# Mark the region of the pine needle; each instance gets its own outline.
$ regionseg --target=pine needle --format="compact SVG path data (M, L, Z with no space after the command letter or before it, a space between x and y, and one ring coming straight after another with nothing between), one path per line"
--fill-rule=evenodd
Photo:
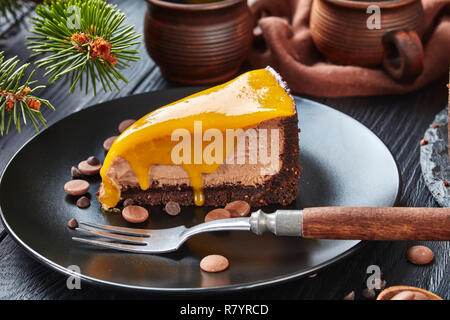
M38 126L39 122L46 126L46 122L40 110L42 104L54 110L54 108L48 100L42 99L33 95L36 90L41 89L46 87L41 85L30 88L36 81L31 80L35 70L34 70L25 78L26 72L30 64L19 65L20 60L16 57L5 60L3 51L0 52L0 135L8 134L11 123L13 123L20 134L22 125L27 125L29 120L38 132Z
M106 92L114 88L121 90L118 81L128 83L126 79L119 71L130 65L126 62L134 62L140 59L138 51L130 48L140 43L136 40L141 36L135 33L135 26L124 25L125 15L114 5L108 4L103 0L54 0L40 5L36 9L37 16L31 20L34 27L31 31L34 35L29 37L28 48L32 50L35 55L46 55L36 62L37 66L46 70L45 74L52 83L65 76L71 85L69 92L73 92L78 82L81 89L84 85L87 93L89 83L91 84L95 95L97 91L97 80Z

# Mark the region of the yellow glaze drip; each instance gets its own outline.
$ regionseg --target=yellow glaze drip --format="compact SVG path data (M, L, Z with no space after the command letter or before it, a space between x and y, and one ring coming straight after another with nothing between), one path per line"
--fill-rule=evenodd
M173 165L171 154L173 147L180 141L171 141L171 136L174 130L182 128L188 130L192 135L191 144L194 145L194 121L201 121L203 132L211 128L218 129L224 134L226 129L237 129L255 126L264 121L275 118L290 116L295 113L295 104L292 98L280 84L273 74L268 69L261 69L248 72L224 84L200 92L160 108L146 115L131 126L117 138L107 155L101 171L104 190L98 200L107 207L115 207L120 200L120 189L117 183L108 178L107 173L112 161L116 157L122 157L128 162L137 179L142 190L147 190L149 186L149 170L151 165ZM209 164L192 162L192 164L180 164L187 173L194 191L194 203L201 206L204 202L202 174L214 172L220 165L216 163ZM223 152L223 160L228 156ZM209 143L203 143L202 149ZM196 160L192 151L192 159Z

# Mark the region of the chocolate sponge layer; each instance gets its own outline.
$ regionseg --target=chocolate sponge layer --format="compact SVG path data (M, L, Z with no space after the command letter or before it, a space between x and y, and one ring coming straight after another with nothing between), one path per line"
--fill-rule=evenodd
M280 129L284 131L284 142L283 153L279 155L282 165L280 171L265 182L265 183L252 186L240 184L226 184L208 187L208 186L203 189L205 197L205 206L224 206L231 201L240 200L244 200L254 207L259 207L271 204L276 204L287 205L297 198L298 190L298 181L301 169L298 164L299 149L298 130L298 121L297 114L280 120ZM193 188L183 183L183 185L173 185L151 186L148 190L144 191L137 187L124 187L121 192L122 200L127 199L131 199L136 203L142 205L158 205L165 204L170 201L174 201L184 206L194 205L193 200Z

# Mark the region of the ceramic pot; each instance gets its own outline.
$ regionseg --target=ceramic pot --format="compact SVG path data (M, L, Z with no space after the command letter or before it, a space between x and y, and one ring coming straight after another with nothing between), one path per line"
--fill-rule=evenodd
M156 0L148 0L148 9L145 16L144 32L145 44L150 55L166 78L178 82L189 84L209 84L225 80L236 74L249 52L252 41L253 18L245 0L226 0L203 4L187 4Z
M366 1L344 0L314 0L311 11L310 24L312 38L317 48L329 61L337 64L370 67L382 65L387 73L397 80L413 80L423 71L423 49L420 37L422 32L421 27L423 20L423 8L420 0L390 0L370 2ZM376 10L378 10L380 20L376 20Z

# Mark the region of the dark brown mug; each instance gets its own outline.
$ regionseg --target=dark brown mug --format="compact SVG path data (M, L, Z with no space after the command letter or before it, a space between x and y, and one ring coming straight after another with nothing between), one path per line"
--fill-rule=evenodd
M148 0L148 9L145 16L144 35L147 50L166 78L175 81L188 84L207 84L222 81L231 77L236 74L249 52L252 41L253 18L245 0L224 0L201 4L191 4L157 0Z
M310 24L312 38L317 48L329 61L337 64L370 67L382 65L387 73L393 78L400 81L412 81L423 71L423 49L420 37L422 32L421 27L423 20L423 8L420 0L396 0L374 1L336 0L314 0L311 11ZM380 28L369 29L367 22L372 13L367 11L368 7L376 5L380 10Z

